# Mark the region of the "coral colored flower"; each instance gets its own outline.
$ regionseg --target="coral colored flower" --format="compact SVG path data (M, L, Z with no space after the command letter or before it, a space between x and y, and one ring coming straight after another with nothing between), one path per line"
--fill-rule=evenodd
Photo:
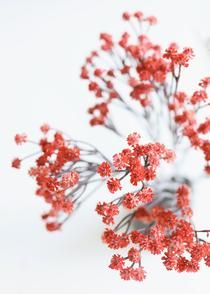
M62 203L62 209L65 213L69 214L72 213L72 212L74 208L74 207L73 203L71 199L65 199Z
M146 278L146 273L143 267L138 267L140 268L133 269L131 273L131 277L133 280L141 282L142 281Z
M107 181L107 186L110 192L113 193L117 192L117 191L122 189L121 184L119 179L115 178L112 178Z
M12 164L11 164L13 168L19 169L21 166L21 160L19 158L15 158L12 162Z
M118 215L119 213L119 209L117 205L112 203L101 203L99 202L96 207L96 210L99 215L103 216L102 220L103 220L104 223L109 225L114 223L114 217Z
M118 254L117 256L116 254L112 256L111 262L109 266L111 269L120 270L122 269L125 263L125 261L123 257Z
M206 101L208 97L206 91L204 90L198 90L200 91L195 91L192 96L191 98L191 102L193 105L197 104L201 102L205 102Z
M103 40L104 43L103 44L101 47L101 49L105 51L109 51L112 47L113 45L112 36L106 33L101 33L100 35L100 39Z
M133 247L128 251L128 258L131 262L138 263L140 260L140 254L139 250L138 250Z
M206 121L200 124L198 128L198 132L204 134L206 134L210 132L210 118L208 119L206 119Z
M148 21L150 25L154 25L157 24L157 18L154 16L150 16L146 18L146 21Z
M126 21L130 19L130 14L128 12L124 12L122 16L125 21L126 19Z
M163 56L164 58L169 59L171 60L172 64L176 65L185 66L183 67L188 67L190 59L191 59L194 57L194 53L192 49L193 48L184 48L182 52L178 52L178 47L176 44L172 43L166 50L164 55Z
M113 164L116 169L121 170L122 170L129 166L129 158L131 153L129 149L124 149L121 153L117 154L116 153L113 157Z
M139 200L140 201L144 203L148 203L152 202L153 198L154 198L154 194L152 189L148 187L143 188L137 195Z
M140 135L137 133L132 133L134 134L130 134L127 138L128 145L134 146L138 144L139 143Z
M59 230L61 225L58 223L50 222L52 223L46 223L46 227L48 231L55 231Z
M210 77L205 77L207 78L202 79L199 84L199 86L205 89L209 86L210 86Z
M106 177L111 176L112 170L110 164L108 162L104 162L102 163L98 166L97 172L100 174L101 177Z
M43 124L40 128L40 129L44 134L48 133L49 129L50 131L50 126L47 124Z
M189 187L186 184L182 184L177 190L177 205L181 210L183 215L184 215L191 217L192 215L192 211L190 207L190 191Z
M78 183L79 179L79 174L75 171L71 171L71 172L64 174L62 178L61 186L64 188L68 188L73 187Z
M124 280L130 280L132 275L132 268L128 267L129 268L125 268L120 271L120 277Z
M139 200L136 194L132 193L127 193L124 197L122 203L122 204L125 208L132 209L138 206L139 202Z
M27 140L27 135L25 134L16 134L15 137L15 141L17 145L20 145L26 142Z

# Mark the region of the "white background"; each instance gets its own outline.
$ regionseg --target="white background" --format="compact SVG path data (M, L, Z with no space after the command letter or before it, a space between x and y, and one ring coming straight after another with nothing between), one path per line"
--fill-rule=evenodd
M158 257L145 256L144 263L148 273L148 279L142 284L121 281L116 273L107 269L111 252L104 247L100 240L101 225L100 221L93 211L96 199L103 190L74 216L61 233L50 234L46 232L39 217L45 205L33 195L34 186L25 169L18 171L10 169L10 162L13 157L22 153L22 149L13 144L13 135L17 132L27 132L32 138L37 138L39 124L46 122L70 133L75 137L91 141L103 150L113 153L118 145L117 138L102 129L91 129L88 125L87 108L93 101L92 96L88 93L85 83L79 79L79 68L88 53L98 45L97 38L100 31L106 31L118 35L122 32L121 12L126 11L141 10L148 14L155 14L159 20L158 26L154 28L153 37L165 46L171 41L178 41L181 45L195 47L196 58L184 78L184 87L193 91L199 78L210 74L210 55L205 45L206 39L210 33L210 2L202 0L185 1L147 0L73 0L63 1L32 0L24 1L0 0L0 107L1 165L0 182L1 187L0 204L0 293L9 294L29 294L59 293L63 294L92 293L144 293L174 293L183 292L191 294L209 293L210 289L209 279L210 269L204 267L198 274L180 274L165 271ZM203 187L195 197L197 226L209 226L209 191ZM27 147L24 152L30 152Z

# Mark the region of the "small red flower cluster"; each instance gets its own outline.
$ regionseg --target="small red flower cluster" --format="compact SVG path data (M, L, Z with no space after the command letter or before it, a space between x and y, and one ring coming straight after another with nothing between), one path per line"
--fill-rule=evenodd
M192 59L194 55L192 48L184 48L182 52L178 52L178 47L176 43L172 43L166 51L163 56L164 57L167 59L169 59L171 62L172 70L174 70L174 66L177 65L187 67L189 66L189 62L191 58Z
M50 231L58 230L61 226L62 222L58 221L62 213L69 215L73 212L73 201L70 192L72 188L78 184L79 180L79 175L76 170L71 170L71 164L80 159L80 150L75 146L70 145L69 141L66 141L61 133L55 132L53 140L49 141L46 136L50 128L48 125L42 125L41 130L45 135L39 142L40 152L39 156L36 160L36 165L30 168L29 173L30 176L35 178L38 187L36 193L39 196L43 197L47 203L51 206L50 211L42 215L43 220L46 220L46 228ZM27 142L27 136L18 134L14 137L17 144L21 144ZM16 161L21 162L21 159L15 159L12 163L12 167L20 167L20 164L15 166ZM67 163L69 165L68 169L65 168Z
M185 184L184 184L179 187L178 186L177 193L177 207L181 209L181 212L183 216L186 216L191 217L192 215L192 209L190 207L190 191L189 187Z
M170 109L174 114L174 119L177 124L177 132L180 131L184 136L188 138L190 142L192 147L201 150L203 153L206 161L206 165L204 168L207 174L210 174L210 141L209 137L210 131L210 118L206 118L203 122L200 122L199 115L199 111L204 108L210 105L207 101L208 100L207 89L210 84L210 78L209 77L202 79L199 84L201 89L194 92L191 97L188 97L186 93L182 92L177 92L174 96L174 102L170 104Z
M115 169L114 173L116 170L125 173L120 179L112 177L111 166L107 163L103 162L98 168L99 174L103 176L100 171L106 166L108 172L104 173L105 175L110 177L107 182L107 186L110 192L114 193L122 189L121 184L122 179L129 174L130 176L130 181L132 185L137 186L139 182L146 180L148 181L153 180L156 176L156 171L161 159L171 162L175 156L173 151L166 149L164 145L159 143L151 144L139 145L139 140L140 136L134 132L133 134L129 135L127 139L130 148L123 149L120 153L113 155L113 165ZM152 198L152 193L149 188L145 188L140 193L136 194L136 200L138 196L139 201L146 202Z
M37 155L34 166L29 169L29 175L35 179L37 186L36 194L44 198L44 199L50 206L50 210L42 215L42 219L46 222L46 228L50 231L58 230L69 217L74 209L79 205L78 201L83 195L83 193L90 181L98 173L96 172L98 165L95 161L90 160L90 156L99 154L99 151L93 149L90 145L83 143L81 147L79 147L79 142L67 138L60 132L54 131L49 125L45 124L40 128L44 136L43 136L37 145L39 147L39 151L31 155ZM19 145L28 141L26 134L17 134L15 137L15 142ZM12 161L12 167L19 168L22 161L30 157L30 155L22 159L17 158ZM100 160L104 157L99 156L98 160Z

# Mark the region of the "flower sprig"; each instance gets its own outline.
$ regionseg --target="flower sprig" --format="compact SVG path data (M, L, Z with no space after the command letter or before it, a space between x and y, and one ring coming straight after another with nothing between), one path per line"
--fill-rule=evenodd
M21 145L25 143L33 143L38 149L36 152L21 159L16 157L12 162L12 166L15 168L20 168L22 162L27 159L35 157L34 164L29 170L29 174L35 181L37 185L36 195L43 198L50 206L50 210L42 215L42 219L46 222L46 228L50 231L54 231L60 229L64 222L66 222L74 210L78 208L90 195L92 195L96 188L103 183L103 180L97 177L97 169L100 161L107 158L96 148L91 144L68 137L66 137L63 133L52 128L45 123L41 128L43 136L37 143L29 140L26 134L17 134L15 137L16 144ZM90 186L94 186L94 190L90 190Z

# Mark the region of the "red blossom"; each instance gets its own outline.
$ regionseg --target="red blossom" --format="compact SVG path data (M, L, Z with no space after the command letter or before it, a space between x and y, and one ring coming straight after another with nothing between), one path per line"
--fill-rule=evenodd
M147 187L143 188L138 194L137 193L139 201L144 202L142 203L147 203L152 202L154 195L153 190L151 188Z
M205 77L207 78L203 78L200 82L199 85L200 86L205 89L210 85L210 77Z
M102 220L103 220L104 223L109 225L114 223L114 217L118 215L119 214L119 210L118 206L112 203L100 203L100 201L97 205L96 210L99 215L103 216Z
M126 280L130 280L131 278L132 272L132 268L128 267L126 268L125 268L120 271L120 275L121 279Z
M164 59L165 58L171 60L172 64L173 65L177 65L181 66L188 67L190 59L191 59L194 57L194 53L192 49L193 48L185 48L181 51L183 52L178 52L178 48L177 44L173 43L166 49L164 56L163 54Z
M132 209L138 206L139 202L139 200L136 194L132 193L128 193L124 196L122 204L125 208Z
M139 134L135 132L135 133L129 135L127 138L128 145L133 146L137 145L139 143L140 135Z
M117 191L122 189L121 184L119 179L115 178L112 178L107 181L107 186L110 192L113 193L117 192Z
M142 281L146 278L146 273L143 267L138 267L140 268L133 269L131 275L131 277L133 280L141 282Z
M139 250L138 250L133 247L128 251L128 258L131 262L138 263L140 260L140 254Z
M197 130L199 133L206 134L210 132L210 118L207 118L205 122L201 123L198 127L198 130Z
M111 262L109 266L112 269L119 270L123 269L123 267L125 263L124 258L118 254L117 256L116 254L112 256Z
M45 134L47 134L48 133L50 129L50 125L45 123L46 124L43 124L40 128L41 131Z
M189 187L185 184L182 184L177 190L177 205L181 210L183 215L191 217L192 215L192 211L190 207L190 191Z
M21 166L21 160L19 158L15 158L14 160L13 158L12 164L11 164L13 168L19 169Z
M79 175L76 171L72 171L68 173L67 173L62 176L62 179L61 186L66 189L67 188L73 187L78 183L79 179Z
M206 91L204 90L198 90L200 91L195 91L192 96L191 99L191 103L194 104L192 105L197 104L201 102L205 102L206 101L208 97Z
M27 142L27 135L25 134L16 134L15 137L15 141L17 145L20 145L26 142Z
M111 176L112 170L110 164L108 162L104 162L102 163L98 166L97 172L100 174L101 177L106 177Z
M107 51L109 51L112 47L113 45L112 36L106 33L101 33L100 35L100 39L104 41L103 45L101 46L102 50Z
M61 225L61 224L53 222L49 222L51 223L46 223L46 229L51 232L54 231L56 231L60 229Z

